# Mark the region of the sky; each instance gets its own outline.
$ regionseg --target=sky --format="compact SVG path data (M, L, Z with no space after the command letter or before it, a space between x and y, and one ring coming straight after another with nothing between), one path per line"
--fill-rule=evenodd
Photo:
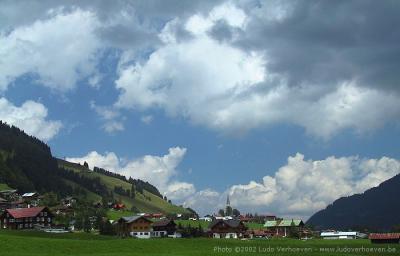
M281 216L307 218L340 197L361 193L400 172L400 99L400 29L400 4L396 1L357 0L353 1L279 1L272 0L206 1L99 1L16 1L0 0L0 119L16 126L48 143L55 156L79 163L88 162L90 167L97 166L131 177L149 181L175 203L194 208L201 214L212 213L223 207L229 193L232 206L243 213L274 214Z

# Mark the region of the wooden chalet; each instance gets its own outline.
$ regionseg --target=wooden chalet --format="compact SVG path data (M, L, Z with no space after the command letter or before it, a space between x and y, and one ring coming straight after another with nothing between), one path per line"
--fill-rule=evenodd
M243 238L246 232L246 228L243 222L239 220L232 219L228 220L220 219L218 219L209 224L209 231L210 235L214 238Z
M52 225L54 216L47 207L33 207L31 208L26 208L6 209L0 217L0 222L1 228L6 229L32 229L35 225L39 225L45 227L49 227Z
M153 231L152 236L157 237L165 237L167 236L172 237L176 237L177 236L176 231L177 231L176 224L173 220L167 219L163 219L163 220L156 222L152 224Z
M266 222L264 226L266 228L275 236L281 237L285 237L288 236L292 229L293 229L297 232L301 233L303 231L304 227L304 223L302 220L296 219L276 219L278 220L274 220L266 221Z
M139 238L150 238L151 236L152 226L151 228L152 221L148 219L143 216L132 216L130 217L123 217L119 219L116 223L116 226L117 234L122 237L126 237L131 236Z
M369 235L369 239L370 239L372 243L392 243L399 244L400 242L400 233L372 233Z
M272 232L265 229L254 229L250 230L247 230L246 233L246 237L251 238L269 238L273 236L273 234Z

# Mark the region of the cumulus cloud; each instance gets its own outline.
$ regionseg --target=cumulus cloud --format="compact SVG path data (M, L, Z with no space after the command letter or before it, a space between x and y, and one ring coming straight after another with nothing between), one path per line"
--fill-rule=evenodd
M313 213L325 207L340 197L347 196L357 193L361 193L400 173L400 161L386 157L378 159L361 159L358 157L345 157L337 158L332 156L322 160L305 160L302 154L297 153L295 156L289 157L286 165L281 167L273 176L265 176L262 182L251 181L247 184L234 185L226 192L230 194L232 204L236 207L253 211L272 212L281 215L297 216L307 218Z
M0 33L0 68L2 71L0 75L0 90L6 90L9 84L13 82L18 77L25 74L33 74L38 75L38 83L54 89L64 91L75 87L77 81L93 73L95 68L96 59L102 46L94 33L99 24L96 16L93 12L76 9L69 11L60 8L48 10L46 17L35 21L34 23L14 28L8 33Z
M204 189L194 193L185 200L183 204L185 207L189 207L195 210L199 213L203 215L212 213L217 211L217 209L220 209L224 207L222 196L220 193L214 190L210 189Z
M9 124L17 127L25 131L27 134L32 135L42 140L47 141L51 139L56 135L57 135L62 126L62 122L58 121L47 120L48 111L46 107L42 104L34 101L27 101L23 103L20 107L16 106L4 98L0 98L0 120Z
M137 62L129 58L121 62L116 86L121 92L115 106L121 108L132 108L140 111L155 108L162 108L169 116L183 116L193 123L226 133L242 133L257 128L276 124L287 123L302 126L310 134L327 140L342 130L351 129L359 133L370 132L400 117L400 105L396 95L376 87L364 86L365 81L356 75L323 81L316 79L300 79L295 87L292 81L295 77L292 73L277 69L274 65L279 57L268 51L269 41L265 39L266 48L258 47L245 48L238 42L239 38L246 38L246 30L255 30L254 17L247 14L260 15L257 8L245 11L230 3L226 3L214 8L207 14L200 13L190 16L186 19L175 19L167 23L159 35L164 44L153 52L145 62ZM288 2L268 11L277 15L270 15L266 26L278 23L289 18L295 7ZM182 37L182 30L191 35ZM246 42L253 42L248 37ZM370 102L380 103L375 105Z
M79 79L88 79L89 85L99 88L103 75L95 68L104 48L119 51L120 62L111 69L117 69L116 87L120 94L115 106L122 108L132 108L138 111L161 107L169 116L182 116L193 123L226 133L238 133L275 124L288 123L304 127L309 134L329 138L346 128L360 132L371 131L399 118L400 106L394 101L399 93L398 59L400 34L392 24L399 24L398 5L389 2L381 3L374 1L355 2L275 1L193 1L183 4L154 0L143 3L126 1L106 2L81 1L73 3L66 1L5 1L0 12L2 19L0 26L0 90L4 92L15 79L25 74L33 74L38 83L65 91L75 87ZM123 130L122 120L112 120L102 127L109 132ZM368 103L373 98L385 103L375 107ZM322 17L333 17L329 22L320 22Z
M148 155L132 160L123 160L117 156L114 152L108 152L103 155L95 151L89 153L85 156L81 157L74 157L68 158L65 160L77 163L82 163L86 161L90 167L96 166L124 175L128 178L130 177L147 181L154 185L163 193L171 199L177 200L181 200L194 193L195 189L194 185L186 182L181 182L175 178L178 174L177 169L186 154L187 148L175 147L169 149L168 154L161 156Z
M89 152L86 156L80 157L70 157L66 158L66 160L72 162L82 164L86 161L91 169L95 166L106 169L114 172L118 172L120 168L120 160L114 152L107 152L103 155L102 155L95 151L91 151L93 152Z
M206 214L216 212L225 205L226 197L229 193L232 206L243 212L271 213L283 216L300 217L306 219L315 212L324 208L335 200L341 197L363 192L400 173L400 161L386 157L378 159L366 159L355 156L337 158L332 156L322 160L306 160L303 155L299 153L288 158L287 164L281 167L272 175L266 175L261 182L251 181L246 184L233 185L225 191L217 191L210 188L196 190L194 184L177 180L177 168L187 152L185 148L170 148L168 154L161 156L147 155L134 160L123 161L112 152L102 155L94 151L83 157L66 159L70 161L79 163L88 162L91 167L98 166L124 175L128 177L138 178L152 183L163 193L176 202L181 203L186 207L190 207L202 214Z

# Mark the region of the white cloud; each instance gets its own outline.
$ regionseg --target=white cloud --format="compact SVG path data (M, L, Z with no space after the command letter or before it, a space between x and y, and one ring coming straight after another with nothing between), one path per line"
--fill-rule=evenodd
M201 190L197 192L186 198L184 202L184 207L189 207L193 209L200 214L203 215L212 213L212 212L224 207L222 196L220 193L211 189L204 189L206 190Z
M244 185L234 185L228 191L231 197L232 206L242 209L257 211L272 212L281 215L297 216L307 218L313 213L325 207L340 197L347 196L357 193L361 193L368 189L376 186L400 172L400 162L394 159L383 157L380 159L360 159L357 157L344 157L340 158L330 157L320 161L305 160L303 155L299 154L288 158L288 163L280 168L273 176L265 176L261 183L253 181Z
M199 14L194 15L189 18L185 25L185 29L190 32L196 35L203 35L212 28L215 23L220 20L224 20L227 24L233 27L244 28L245 26L247 16L244 11L238 8L234 5L230 3L225 3L212 9L210 13L206 16Z
M99 24L95 14L91 12L78 9L74 9L70 12L65 12L62 8L49 10L45 19L37 20L32 24L18 27L7 33L0 33L0 70L2 70L0 77L0 90L6 90L9 84L15 80L19 76L29 73L38 74L40 84L63 91L74 88L78 80L87 76L93 73L95 69L95 61L98 56L101 45L94 32L98 28Z
M94 101L90 101L90 108L94 110L102 120L103 122L102 128L107 132L110 133L114 133L119 131L123 131L125 128L123 121L125 119L120 113L118 110L112 107L104 106L100 106L96 105Z
M46 120L48 113L47 108L43 105L34 101L27 101L23 103L20 107L14 105L5 98L0 98L0 120L7 123L18 127L26 132L27 134L32 135L42 140L47 141L53 138L58 133L62 126L62 124L60 121L56 121Z
M152 115L145 115L147 116L143 116L142 115L141 120L143 123L148 125L149 124L154 120L152 119L154 119Z
M351 129L359 133L369 132L381 127L387 123L400 118L400 103L396 96L385 91L363 86L355 78L346 81L342 80L331 86L316 84L304 83L299 86L291 86L286 75L282 73L274 73L268 69L269 55L268 51L246 51L225 42L219 42L211 37L208 33L219 20L224 20L228 26L245 30L248 18L243 11L231 4L224 4L213 9L207 14L197 13L187 18L187 20L175 19L167 23L159 35L164 45L154 51L144 63L138 62L133 58L128 58L131 62L126 59L120 62L119 77L116 81L116 86L121 92L115 106L122 108L132 108L140 111L155 108L162 108L169 116L182 116L194 123L225 133L242 133L254 129L276 124L288 123L304 127L307 133L327 140L344 129ZM271 11L276 13L278 20L290 12L286 7L282 6ZM177 40L180 27L193 35L185 40Z
M168 154L161 156L147 155L134 160L130 160L125 163L112 152L101 155L94 151L83 157L77 158L67 158L68 161L83 163L85 160L91 167L98 166L122 174L128 177L138 178L149 182L157 187L160 191L175 202L182 203L186 207L190 207L202 214L212 213L225 206L226 194L230 195L231 205L243 212L273 213L282 216L300 217L306 219L315 212L325 207L340 197L363 192L400 173L400 161L386 157L378 159L361 159L355 156L337 158L332 156L322 160L305 160L303 155L299 153L289 158L287 164L279 168L275 174L265 176L261 182L251 181L246 184L233 185L228 190L219 192L209 188L198 191L192 183L183 182L176 179L178 166L183 159L186 152L186 148L170 148Z
M169 149L168 154L161 156L146 155L134 160L122 161L114 152L109 152L104 155L102 155L95 151L91 152L87 155L82 157L74 157L65 159L68 161L79 163L87 162L91 168L95 166L99 167L124 175L128 178L130 177L147 181L154 185L164 194L169 198L175 200L181 200L194 193L195 189L194 185L186 182L177 181L176 176L178 175L177 168L183 159L186 153L186 148L175 147Z
M165 193L167 196L168 194L168 199L177 200L181 200L188 197L193 195L196 191L195 187L193 184L185 182L174 182L170 184L169 184Z
M120 166L120 160L114 152L107 152L103 155L102 155L95 151L91 151L93 152L89 152L86 156L80 157L70 157L66 158L66 160L71 162L83 164L86 161L91 169L96 166L97 167L103 168L114 172L118 172L121 167Z

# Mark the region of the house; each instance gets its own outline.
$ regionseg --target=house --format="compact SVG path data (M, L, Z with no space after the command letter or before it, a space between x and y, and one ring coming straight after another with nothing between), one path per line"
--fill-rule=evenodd
M32 229L35 225L39 225L45 227L50 227L53 222L53 218L54 216L47 207L33 207L30 208L6 209L0 217L0 222L1 228L8 229Z
M399 244L400 242L400 233L372 233L369 235L369 239L370 239L372 243L394 243Z
M10 202L7 200L1 197L0 198L0 212L4 211L6 209L11 208L10 206Z
M213 238L240 238L244 237L246 230L244 223L239 220L232 220L216 219L209 225L210 234L211 236L211 233Z
M273 233L271 231L263 229L254 229L250 230L247 230L246 233L246 237L251 238L269 238L273 236Z
M302 232L302 231L304 227L304 223L302 220L296 219L278 219L274 220L270 220L265 222L264 227L266 228L274 234L274 236L285 237L289 235L293 228L294 228L296 232Z
M0 197L1 197L6 200L11 201L19 201L21 198L19 194L18 195L17 190L9 189L11 190L4 190L0 191Z
M204 217L199 218L200 221L204 221L211 222L212 220L212 218L207 216L206 218L206 216Z
M66 207L70 207L74 205L77 201L77 199L73 197L69 196L65 198L64 197L61 201L61 204Z
M166 219L162 219L164 220L161 220L152 224L153 231L152 234L153 237L171 237L175 238L178 236L176 232L177 231L176 224L173 220Z
M354 231L347 232L335 231L328 231L326 232L321 232L320 237L324 239L357 239L366 237L366 235L365 234Z
M20 200L16 201L10 201L6 199L2 198L0 198L0 214L3 211L7 209L22 208L26 208L27 206L26 202Z
M141 213L143 214L138 214L147 218L160 219L165 217L166 216L162 213Z
M152 221L143 216L137 215L138 216L124 217L120 218L117 222L116 224L117 234L122 237L131 236L139 238L149 238L151 237L152 227L151 228Z
M24 193L22 196L22 200L29 205L34 206L36 206L35 207L39 205L40 197L39 199L39 194L35 192L31 192L29 193Z
M117 203L113 205L113 209L116 210L121 210L125 209L125 205L121 203Z

